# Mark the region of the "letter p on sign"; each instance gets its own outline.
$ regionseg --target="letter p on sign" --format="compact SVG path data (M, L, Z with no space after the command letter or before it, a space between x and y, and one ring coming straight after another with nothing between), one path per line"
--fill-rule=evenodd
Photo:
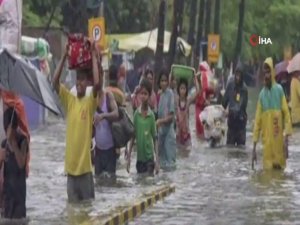
M101 39L101 28L100 27L96 25L93 29L93 38L96 42L97 41Z
M100 49L104 49L106 47L105 44L106 44L105 39L105 24L104 17L100 17L98 18L94 18L90 19L88 23L89 37L95 40L97 44L100 48Z

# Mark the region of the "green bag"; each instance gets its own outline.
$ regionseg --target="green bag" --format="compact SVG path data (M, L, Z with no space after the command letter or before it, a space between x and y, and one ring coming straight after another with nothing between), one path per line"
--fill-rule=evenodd
M183 79L185 79L189 81L194 77L195 73L195 69L192 67L185 66L181 65L174 65L176 64L172 65L171 72L174 78L178 80Z

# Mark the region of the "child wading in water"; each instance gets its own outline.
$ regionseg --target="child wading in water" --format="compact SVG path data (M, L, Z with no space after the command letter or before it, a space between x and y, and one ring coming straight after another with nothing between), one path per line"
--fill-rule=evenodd
M189 150L190 150L189 147L191 147L191 137L189 125L189 106L194 102L199 91L199 86L197 82L198 81L195 81L196 91L196 93L191 96L188 96L188 81L185 79L181 79L177 87L177 91L178 95L176 97L176 108L177 106L176 115L176 137L177 145L180 149Z
M158 132L158 147L160 163L161 168L167 170L171 169L175 169L176 165L176 141L174 125L175 108L174 97L173 91L169 87L168 77L168 73L162 71L158 80L161 91L159 99L158 110L158 118L157 122Z
M9 219L20 219L26 217L26 162L28 151L28 142L26 136L18 131L18 123L19 119L16 112L14 108L10 107L4 112L3 119L3 123L6 134L6 139L2 141L1 147L0 158L1 164L4 163L4 210L3 217Z
M149 100L152 90L152 85L147 79L143 79L140 85L140 89L139 93L141 101L141 105L137 109L134 114L135 137L131 140L127 161L128 159L127 170L129 173L130 165L131 154L133 146L134 140L136 138L137 152L137 159L136 168L138 173L147 173L150 175L154 175L154 169L157 174L159 170L158 157L157 151L156 144L157 135L156 128L155 116L149 105Z

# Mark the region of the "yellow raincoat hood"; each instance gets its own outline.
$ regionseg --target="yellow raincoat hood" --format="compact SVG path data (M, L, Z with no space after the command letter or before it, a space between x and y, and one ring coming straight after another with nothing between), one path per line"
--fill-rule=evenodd
M272 58L270 57L269 57L265 59L264 64L266 64L270 67L271 71L271 74L272 84L276 83L275 82L275 71Z

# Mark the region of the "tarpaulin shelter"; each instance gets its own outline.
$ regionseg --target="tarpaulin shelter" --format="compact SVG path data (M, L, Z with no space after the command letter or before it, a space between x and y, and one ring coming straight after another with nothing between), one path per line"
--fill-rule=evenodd
M140 33L134 34L123 34L107 35L108 40L111 44L114 40L118 42L118 48L119 50L128 51L138 51L144 48L148 48L152 50L154 52L156 51L157 39L158 30L157 28L152 30ZM177 43L178 43L184 48L183 52L185 56L189 56L191 52L191 47L183 38L179 37L178 36ZM171 32L167 31L165 31L164 35L164 39L163 50L166 54L169 50L170 41L171 37Z

